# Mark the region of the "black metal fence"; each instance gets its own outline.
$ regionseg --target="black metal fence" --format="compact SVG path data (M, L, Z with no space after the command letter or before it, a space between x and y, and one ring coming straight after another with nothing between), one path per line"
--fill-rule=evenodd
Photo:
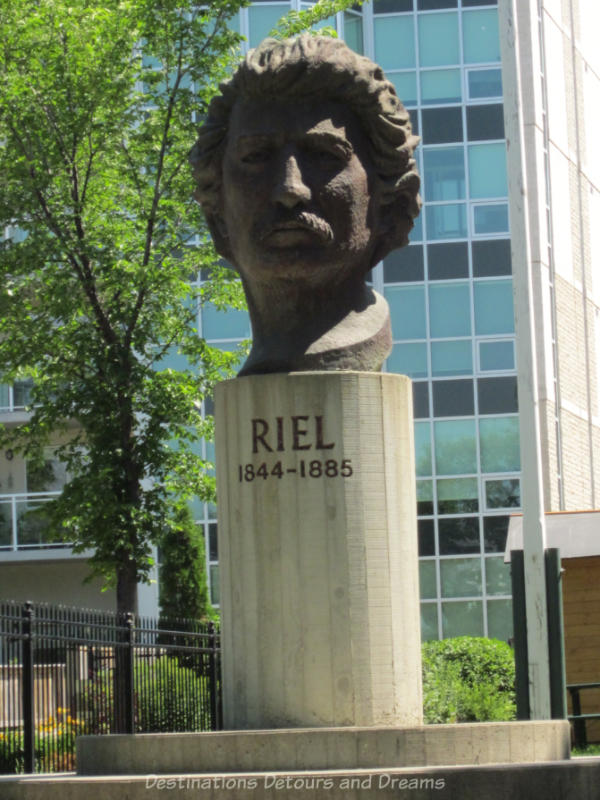
M218 629L212 624L187 620L167 621L55 606L0 601L0 773L69 771L75 768L75 736L84 734L218 730L221 726L220 665L220 642Z

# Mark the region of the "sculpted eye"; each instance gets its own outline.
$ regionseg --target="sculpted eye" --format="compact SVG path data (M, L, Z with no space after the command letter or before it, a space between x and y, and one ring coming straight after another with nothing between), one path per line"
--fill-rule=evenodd
M258 164L266 162L271 157L271 152L269 148L265 147L256 147L258 148L253 148L246 151L241 154L241 161L245 164Z
M316 143L309 148L313 157L317 159L324 164L328 163L332 165L341 165L345 164L349 161L351 154L343 145L332 142L327 142L323 143Z

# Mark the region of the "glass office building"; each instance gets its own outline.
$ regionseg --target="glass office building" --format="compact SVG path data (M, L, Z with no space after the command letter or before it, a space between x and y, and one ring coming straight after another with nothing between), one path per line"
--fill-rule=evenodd
M502 560L509 515L520 505L519 452L513 303L508 222L508 199L497 5L479 0L376 0L356 11L349 11L329 20L352 47L379 62L412 115L413 127L422 139L416 155L422 179L423 209L407 248L392 253L372 272L373 287L385 296L390 306L394 346L384 369L409 375L414 380L414 395L423 635L425 639L470 634L509 639L512 629L509 570ZM243 312L220 312L206 304L200 311L201 332L210 342L229 349L250 335L249 317ZM290 7L288 3L258 2L242 11L236 25L254 47ZM215 509L206 506L195 509L206 528L213 600L218 601L218 560Z
M380 62L406 105L422 141L416 155L422 177L423 210L406 248L391 254L372 273L373 286L389 300L395 347L384 368L412 376L414 391L423 638L481 634L507 639L511 634L510 580L502 558L510 513L519 512L522 495L532 496L532 473L520 474L519 413L529 415L520 439L530 457L533 421L540 454L537 481L545 512L597 509L600 496L600 161L600 51L597 46L598 10L597 0L375 0L323 22L336 28L350 46ZM110 595L81 582L85 574L84 555L74 556L68 547L47 541L41 529L23 526L24 511L38 507L60 490L60 485L31 479L23 459L7 451L0 456L0 572L7 597L53 600L57 586L63 587L62 602L109 608ZM234 349L251 335L247 313L222 312L207 304L197 312L201 334L221 348ZM300 0L254 3L231 21L253 46L259 43L286 11L308 7ZM219 598L216 508L196 502L193 511L205 530L213 602ZM0 422L17 426L27 420L28 383L0 386ZM517 323L531 318L531 347L521 335L516 347L512 271L516 285ZM148 616L156 613L156 586L143 588ZM169 366L186 369L186 360L173 355ZM213 445L202 442L203 455L213 458ZM522 408L517 407L517 367Z

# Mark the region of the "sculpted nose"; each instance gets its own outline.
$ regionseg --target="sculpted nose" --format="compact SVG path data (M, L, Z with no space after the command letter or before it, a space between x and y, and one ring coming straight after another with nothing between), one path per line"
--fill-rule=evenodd
M273 196L274 201L288 208L293 208L299 204L303 204L307 202L311 199L311 192L304 180L296 156L290 155L283 160L276 176L275 181Z

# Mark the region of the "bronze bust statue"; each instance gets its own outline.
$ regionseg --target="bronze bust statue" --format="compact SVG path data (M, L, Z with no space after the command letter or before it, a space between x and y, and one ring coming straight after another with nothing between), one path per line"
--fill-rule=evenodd
M247 299L253 334L253 346L239 375L314 370L380 370L392 346L387 302L364 283L366 274L391 250L405 245L420 207L419 180L412 155L419 138L412 135L409 116L379 66L352 51L340 40L306 34L286 41L266 40L250 52L230 80L220 85L221 93L214 98L191 155L196 185L195 197L202 204L217 251L239 271Z

